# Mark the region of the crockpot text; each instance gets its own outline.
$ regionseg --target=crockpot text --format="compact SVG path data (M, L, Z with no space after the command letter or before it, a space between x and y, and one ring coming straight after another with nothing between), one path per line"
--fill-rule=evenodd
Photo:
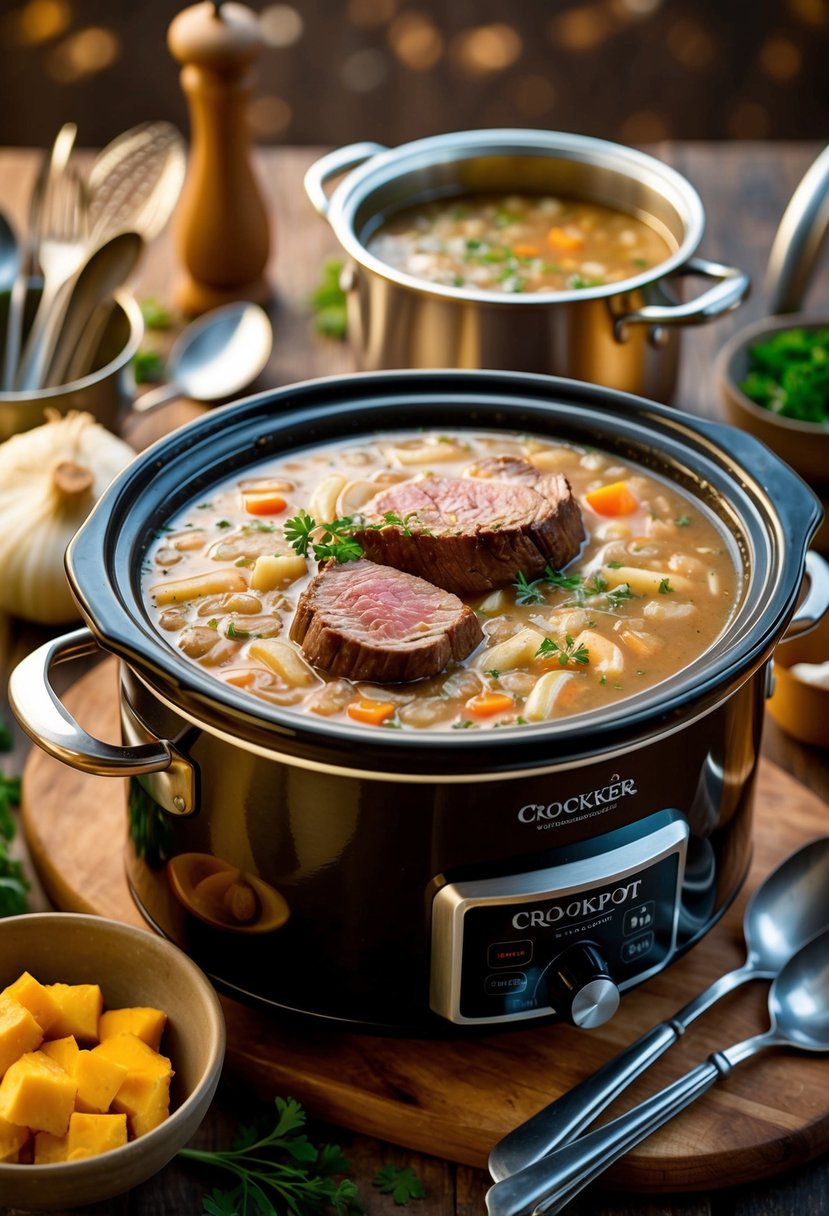
M553 904L547 907L523 910L516 913L512 919L513 927L521 931L533 927L545 928L555 925L565 920L572 921L583 920L602 913L613 907L636 899L643 881L638 879L633 882L594 894L574 899L565 904Z
M527 824L590 812L610 806L626 796L635 795L637 791L634 779L622 779L615 773L609 783L603 787L575 795L562 802L558 801L547 804L527 804L520 808L518 815L519 821Z

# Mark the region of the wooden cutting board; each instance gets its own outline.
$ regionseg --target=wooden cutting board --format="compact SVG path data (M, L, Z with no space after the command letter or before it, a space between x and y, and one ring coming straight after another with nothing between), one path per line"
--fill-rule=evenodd
M477 1167L485 1167L488 1150L498 1138L590 1072L657 1021L667 1017L719 975L744 961L741 922L747 896L764 875L797 846L827 831L828 807L775 766L761 761L757 802L754 862L746 888L722 920L693 951L646 984L625 994L618 1014L605 1026L589 1032L557 1024L490 1034L470 1040L412 1040L281 1024L270 1015L224 998L228 1030L227 1075L268 1101L278 1094L296 1096L316 1117L416 1150ZM670 1193L741 1183L800 1165L829 1147L829 1060L783 1052L766 1054L740 1066L731 1077L617 1164L607 1178L622 1189ZM124 782L80 774L34 749L23 776L23 824L31 856L46 890L59 909L96 913L143 926L129 894L123 864L126 819ZM703 1016L612 1112L646 1096L700 1061L705 1055L766 1027L766 984L755 983L731 995ZM111 658L80 680L64 700L86 729L110 742L118 739L117 665Z

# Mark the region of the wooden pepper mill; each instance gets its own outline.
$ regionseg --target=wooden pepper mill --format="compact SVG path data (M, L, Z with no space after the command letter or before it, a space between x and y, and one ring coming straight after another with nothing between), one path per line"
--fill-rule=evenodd
M189 104L191 123L191 145L187 176L174 220L174 238L183 273L174 290L174 302L184 313L192 316L239 298L265 304L272 294L264 274L270 246L268 215L252 170L246 112L253 85L253 64L263 45L256 15L240 3L206 0L182 11L170 25L167 42L172 55L183 64L180 79Z

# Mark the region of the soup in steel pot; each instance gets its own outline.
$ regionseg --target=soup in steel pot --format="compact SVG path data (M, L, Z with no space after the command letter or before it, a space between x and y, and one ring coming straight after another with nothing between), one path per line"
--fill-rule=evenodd
M420 204L403 210L383 224L366 245L379 260L414 276L444 285L507 293L575 290L624 281L666 260L674 250L653 227L630 215L604 205L550 197L511 195L457 198Z
M666 679L704 653L726 625L739 600L740 578L730 543L707 507L669 482L617 456L531 436L458 430L448 434L405 431L315 447L255 466L172 518L150 548L142 582L149 611L161 634L195 664L252 695L302 713L358 722L372 728L473 730L538 723L607 706Z

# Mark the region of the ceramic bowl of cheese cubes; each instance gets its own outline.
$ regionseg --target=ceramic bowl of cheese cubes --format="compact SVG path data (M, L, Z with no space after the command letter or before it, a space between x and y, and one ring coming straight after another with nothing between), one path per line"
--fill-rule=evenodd
M131 1189L161 1169L194 1134L209 1107L218 1082L224 1055L225 1031L221 1006L206 976L177 948L153 933L98 917L63 913L42 913L0 920L0 1204L44 1212L98 1202Z

